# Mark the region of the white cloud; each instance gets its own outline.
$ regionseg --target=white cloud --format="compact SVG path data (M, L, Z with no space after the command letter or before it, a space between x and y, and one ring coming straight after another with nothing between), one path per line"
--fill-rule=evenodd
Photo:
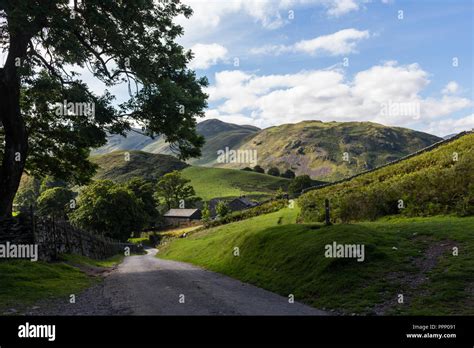
M352 11L355 11L359 9L359 3L355 0L340 0L338 1L333 1L330 6L328 10L328 15L338 17Z
M318 7L327 9L328 16L340 16L359 9L359 5L364 0L183 0L183 2L192 8L194 12L191 18L187 19L183 16L178 17L175 21L184 27L187 41L195 41L200 37L207 35L215 30L224 22L226 17L240 15L240 14L252 18L255 22L260 23L265 29L277 29L290 22L288 11L292 10L296 12L295 16L297 16L297 9L304 7Z
M369 33L367 30L361 31L351 28L352 29L345 29L329 35L321 36L311 40L304 40L295 44L295 48L297 51L301 51L312 54L322 51L326 51L332 55L338 55L351 53L355 51L356 44L361 40L369 38Z
M305 120L318 119L325 121L349 121L353 120L378 122L384 124L411 127L427 125L455 112L472 106L472 100L454 96L444 96L440 99L432 98L425 98L421 95L425 87L429 84L428 75L418 64L399 65L395 62L388 62L359 72L351 80L346 77L344 71L339 69L302 71L294 74L260 76L240 71L225 71L217 73L215 84L206 89L214 106L208 113L217 115L224 120L226 115L239 115L253 121L254 125L262 127Z
M253 49L249 52L253 54L271 54L278 55L289 52L300 52L307 53L312 55L325 53L334 56L347 54L356 52L356 46L359 41L369 38L370 34L368 30L362 31L353 28L341 30L332 34L317 37L313 39L300 41L292 45L268 45Z
M194 59L190 62L189 67L192 69L206 69L211 66L215 65L220 61L222 61L226 58L228 51L224 46L214 43L212 44L196 44L191 47L191 49L194 54Z
M443 88L442 93L445 94L454 94L459 90L459 86L455 81L451 81Z
M470 114L472 115L467 116L457 119L450 118L436 121L429 123L427 130L430 133L435 134L440 136L444 136L449 135L454 133L458 133L463 131L474 130L474 114Z

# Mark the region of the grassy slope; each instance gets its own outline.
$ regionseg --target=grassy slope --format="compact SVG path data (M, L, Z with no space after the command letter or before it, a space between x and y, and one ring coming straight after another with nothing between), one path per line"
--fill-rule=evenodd
M385 307L384 314L474 314L474 303L469 294L474 283L474 235L465 231L473 231L474 218L437 217L429 218L397 219L324 227L316 224L310 225L294 224L298 209L284 209L278 212L196 233L185 239L177 239L164 246L159 253L160 257L188 262L208 268L287 296L291 293L299 300L319 308L331 308L348 313L356 312L366 314L375 313L377 306ZM333 259L324 257L324 246L333 242L365 244L366 261L360 263L353 259ZM425 279L416 265L434 244L443 249L434 269L425 271L429 280L413 288L416 279ZM456 257L450 255L450 243L459 246L460 255ZM405 305L398 305L394 300L399 292L405 295ZM233 247L240 247L240 257L233 257ZM448 245L440 246L441 240Z
M134 177L150 178L158 178L165 174L174 170L180 170L187 166L184 162L180 161L174 157L167 155L154 154L138 151L129 151L130 155L130 161L125 161L125 151L117 151L105 155L95 156L91 157L91 161L99 165L99 169L94 179L108 179L121 182L126 181Z
M268 196L281 187L285 190L290 181L286 179L258 173L239 170L217 168L197 167L187 167L182 172L183 176L191 181L191 184L194 188L197 195L205 200L220 197L235 197L243 194L247 195Z
M339 202L340 198L359 202L359 206L368 206L368 202L361 200L368 197L368 193L374 193L374 195L387 200L392 199L394 206L401 197L408 209L401 210L401 214L415 213L417 209L426 215L430 211L426 206L431 203L438 203L449 212L453 211L454 202L461 197L467 195L469 184L473 185L474 165L474 134L470 133L463 136L451 142L405 160L357 177L345 182L311 191L300 197L304 217L307 222L317 216L317 212L313 211L314 207L319 207L318 211L321 219L324 208L324 199L330 199L333 207L333 215L339 215L338 209L345 202ZM458 154L458 160L453 162L453 154ZM361 194L363 197L352 197L351 194ZM377 205L382 206L382 201L378 201ZM350 202L346 202L351 210Z
M115 256L106 260L94 260L78 255L63 255L64 262L53 263L39 262L33 262L26 260L0 260L0 316L4 310L10 308L21 309L43 299L65 297L73 293L77 293L94 284L98 280L87 275L80 269L83 267L112 267L122 260L122 256Z

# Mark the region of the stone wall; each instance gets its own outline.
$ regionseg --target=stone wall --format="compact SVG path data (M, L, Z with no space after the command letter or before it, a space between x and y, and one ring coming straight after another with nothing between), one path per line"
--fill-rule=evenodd
M49 261L57 259L59 254L68 253L72 253L81 255L96 259L104 259L120 253L124 253L127 247L129 248L131 253L138 253L143 251L143 248L137 246L129 243L122 243L103 236L97 233L93 233L76 228L66 221L57 221L47 218L39 218L21 214L22 217L0 220L0 244L4 244L7 242L14 244L38 244L39 259L45 261Z

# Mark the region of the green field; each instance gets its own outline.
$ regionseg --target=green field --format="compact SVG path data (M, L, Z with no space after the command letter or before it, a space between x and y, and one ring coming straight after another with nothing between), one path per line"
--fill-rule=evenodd
M176 239L161 248L158 257L193 263L286 296L293 293L296 299L321 309L332 309L339 313L428 315L474 314L474 300L472 295L474 280L474 234L474 217L462 218L456 217L406 218L386 219L347 225L343 224L326 227L319 224L295 224L298 210L286 208L278 212L198 232L185 239ZM365 260L361 262L346 258L328 258L324 256L325 244L338 243L365 244ZM404 304L397 304L398 294L404 294ZM452 256L453 246L459 247L459 256ZM233 253L235 247L240 248L240 256L236 257Z
M247 171L217 168L201 167L189 167L182 170L183 177L190 180L198 196L206 200L214 198L237 197L241 195L270 196L281 187L285 190L289 184L290 180L283 178Z
M39 262L32 262L28 260L0 260L0 315L6 310L12 308L20 311L40 300L49 299L54 299L67 296L84 290L92 285L97 281L97 277L92 277L86 274L83 270L86 268L102 268L111 267L122 261L123 257L119 255L105 260L95 260L79 255L63 255L63 261L54 263Z

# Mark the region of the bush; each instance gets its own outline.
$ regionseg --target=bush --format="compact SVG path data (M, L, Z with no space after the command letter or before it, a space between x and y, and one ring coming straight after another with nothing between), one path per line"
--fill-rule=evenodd
M280 172L278 168L276 167L270 167L272 168L268 169L267 174L269 175L276 176L280 176Z
M255 167L254 165L253 171L259 173L265 173L264 169L261 166L257 165Z
M293 170L288 169L283 173L281 174L281 178L282 177L290 179L294 179L296 176L295 172L291 171Z
M71 211L75 207L75 203L73 199L75 195L72 191L66 188L62 187L54 187L56 188L47 189L41 193L37 201L38 214L45 216L61 217L62 218L66 217L67 212Z
M288 192L293 195L297 195L301 193L303 189L310 187L313 185L313 181L311 179L308 175L300 175L302 176L298 176L292 180L288 187Z
M97 181L88 186L81 191L78 198L78 207L70 216L72 222L77 226L88 230L97 231L115 239L126 241L130 236L132 232L140 231L147 222L147 216L144 211L144 206L142 201L136 197L134 193L125 186L113 183L112 181L105 180L101 181Z
M229 214L230 210L226 203L224 201L220 200L217 204L216 208L216 212L218 216L220 219L224 218Z

